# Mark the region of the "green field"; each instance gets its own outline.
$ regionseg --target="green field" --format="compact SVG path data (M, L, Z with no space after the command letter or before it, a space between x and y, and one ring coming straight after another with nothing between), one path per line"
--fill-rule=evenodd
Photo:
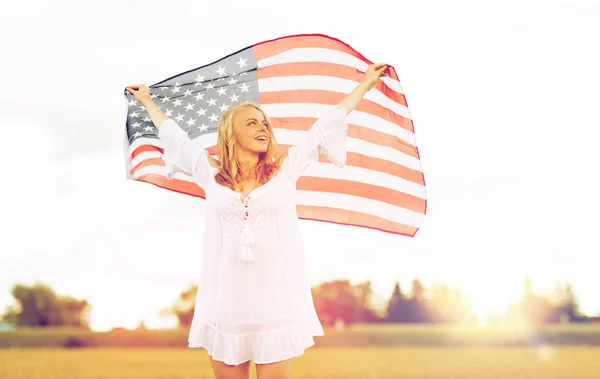
M311 348L302 356L293 361L293 379L367 379L371 378L390 379L410 378L429 379L589 379L600 378L600 347L516 348L436 348L432 347L380 348ZM0 378L5 379L175 379L203 379L213 378L205 350L171 348L163 349L123 349L102 348L73 350L63 349L0 349Z
M317 345L307 350L306 354L293 361L293 378L350 379L358 378L479 379L600 379L600 325L557 325L538 328L491 327L483 329L471 326L399 325L358 325L342 331L326 330L326 336L316 338ZM187 330L153 331L118 331L101 333L74 329L22 329L15 332L0 332L0 379L105 379L212 378L208 356L204 350L186 348ZM78 348L64 348L67 344Z

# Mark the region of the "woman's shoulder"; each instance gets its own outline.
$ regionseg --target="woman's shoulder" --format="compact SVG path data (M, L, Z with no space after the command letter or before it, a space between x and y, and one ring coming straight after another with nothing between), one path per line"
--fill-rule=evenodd
M216 168L220 167L220 161L213 157L209 155L208 156L208 160L210 165L214 168Z

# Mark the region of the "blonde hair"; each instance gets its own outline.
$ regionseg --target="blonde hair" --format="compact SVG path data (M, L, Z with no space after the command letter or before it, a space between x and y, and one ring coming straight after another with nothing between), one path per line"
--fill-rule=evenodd
M234 190L241 189L239 183L248 177L257 179L259 183L264 184L270 180L278 171L281 165L282 157L278 158L277 143L274 137L272 125L265 112L256 104L249 102L245 102L228 109L221 116L218 127L217 152L220 164L218 173L215 176L216 182ZM233 122L234 117L241 109L251 107L256 109L262 113L267 123L268 137L268 147L266 153L259 153L259 160L254 172L245 173L238 158L238 143L235 136Z

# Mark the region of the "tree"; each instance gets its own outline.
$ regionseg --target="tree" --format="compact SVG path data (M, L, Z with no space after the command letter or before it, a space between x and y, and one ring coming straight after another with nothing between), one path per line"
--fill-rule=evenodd
M79 300L72 297L59 297L49 286L39 283L37 283L31 286L27 286L18 284L12 287L11 293L19 306L15 307L9 307L6 312L2 317L4 321L12 323L18 326L40 327L55 326L64 326L89 327L89 318L90 304L85 300Z
M361 313L361 301L357 296L357 292L364 292L365 288L357 291L351 284L349 280L333 280L335 281L324 282L317 286L312 288L313 300L315 304L315 308L320 320L324 325L331 326L341 320L344 324L349 325L359 321Z
M392 294L388 303L386 315L386 320L389 322L402 322L406 321L407 305L407 300L401 290L398 280L395 284Z
M567 283L565 287L561 288L557 288L558 300L558 312L570 322L576 322L582 319L582 314L580 311L578 302L574 294L571 283Z
M170 315L174 314L178 320L178 324L183 327L189 327L191 324L193 319L195 307L195 301L198 288L198 284L192 284L186 291L181 292L176 302L172 305L171 309L166 312L161 312L162 316Z
M444 323L449 322L463 322L468 320L469 312L471 306L470 301L467 295L461 291L457 289L450 288L447 284L443 283L444 284L432 285L430 289L431 296L430 301L431 306L434 311L432 321Z
M381 318L374 309L372 303L372 297L373 293L371 280L366 282L355 284L352 288L359 307L357 321L359 322L370 323L377 322L381 321Z

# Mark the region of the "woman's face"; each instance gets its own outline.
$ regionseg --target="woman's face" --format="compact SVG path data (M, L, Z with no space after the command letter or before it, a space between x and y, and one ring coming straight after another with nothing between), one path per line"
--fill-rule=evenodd
M233 119L233 123L234 135L239 146L246 151L257 154L266 152L270 141L270 135L266 120L260 111L252 107L244 107L237 112Z

